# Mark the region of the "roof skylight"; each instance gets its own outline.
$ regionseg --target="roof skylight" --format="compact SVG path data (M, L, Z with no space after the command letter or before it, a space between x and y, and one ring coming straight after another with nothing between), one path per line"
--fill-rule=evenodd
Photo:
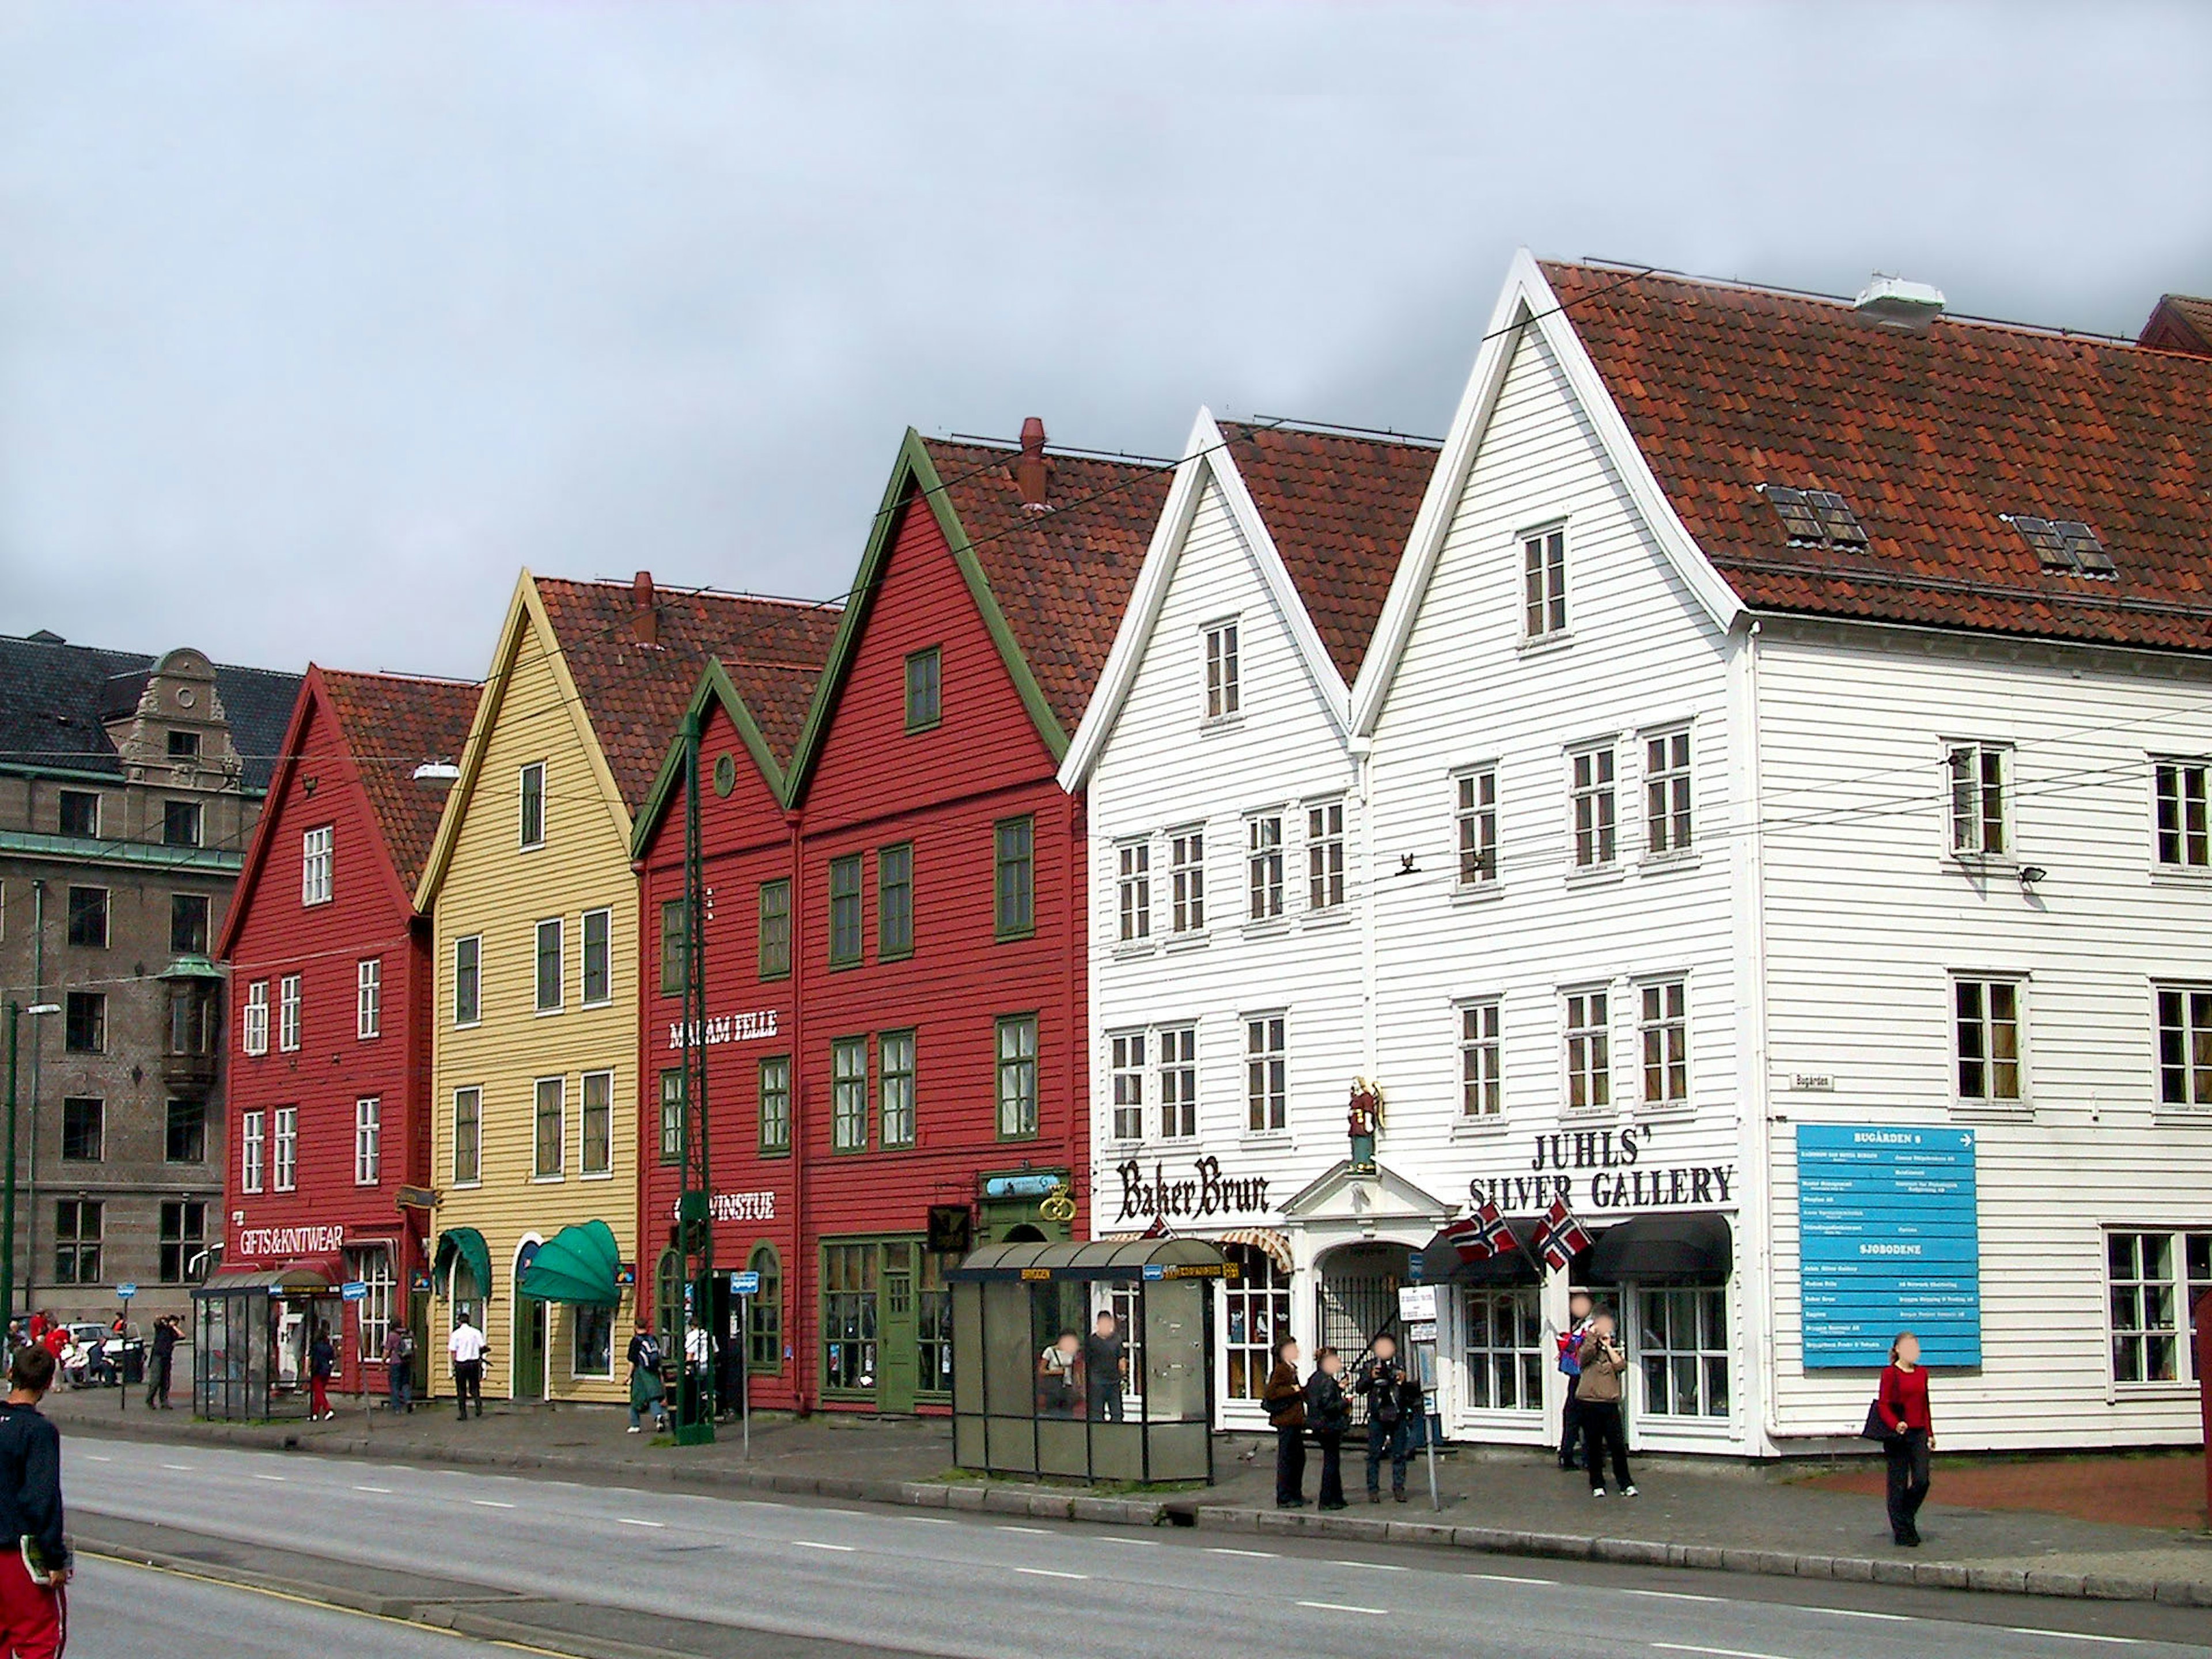
M2081 520L2057 520L2026 515L2003 514L2004 518L2036 551L2042 567L2046 571L2101 577L2117 576L2117 566L2092 528Z
M1836 492L1763 484L1758 487L1779 514L1791 544L1854 548L1866 546L1869 536L1844 497Z

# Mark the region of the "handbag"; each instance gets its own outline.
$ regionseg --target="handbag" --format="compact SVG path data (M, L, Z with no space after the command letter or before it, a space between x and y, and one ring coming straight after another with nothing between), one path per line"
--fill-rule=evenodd
M1890 1429L1881 1414L1880 1394L1869 1407L1864 1425L1859 1434L1861 1437L1886 1444L1892 1440L1900 1437Z

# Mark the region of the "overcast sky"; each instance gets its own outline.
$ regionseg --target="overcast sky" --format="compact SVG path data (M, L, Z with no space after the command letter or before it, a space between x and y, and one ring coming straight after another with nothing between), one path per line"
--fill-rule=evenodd
M482 674L516 568L824 596L847 585L903 428L1011 435L1034 412L1059 442L1158 453L1178 447L1198 405L1439 433L1514 247L1850 293L1877 267L1937 283L1955 309L2132 335L2162 289L2212 293L2212 7L1638 6L901 5L881 9L653 3L33 5L0 0L0 628L152 651L189 641L230 661Z

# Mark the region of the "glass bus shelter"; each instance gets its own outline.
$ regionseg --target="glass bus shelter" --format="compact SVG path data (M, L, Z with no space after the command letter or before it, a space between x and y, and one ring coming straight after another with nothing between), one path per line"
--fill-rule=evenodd
M258 1420L306 1414L308 1409L307 1348L315 1322L324 1322L334 1334L342 1330L342 1298L325 1274L315 1269L220 1272L191 1291L194 1306L193 1408L198 1417L223 1420Z

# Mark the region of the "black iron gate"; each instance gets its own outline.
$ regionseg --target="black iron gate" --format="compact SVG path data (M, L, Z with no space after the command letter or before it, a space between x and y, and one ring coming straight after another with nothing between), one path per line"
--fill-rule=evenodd
M1401 1339L1397 1315L1397 1291L1410 1280L1410 1249L1405 1245L1367 1242L1338 1248L1321 1257L1317 1265L1318 1328L1321 1344L1336 1348L1344 1357L1347 1374L1356 1370L1375 1336L1386 1334ZM1363 1430L1367 1420L1367 1399L1349 1392L1353 1424Z

